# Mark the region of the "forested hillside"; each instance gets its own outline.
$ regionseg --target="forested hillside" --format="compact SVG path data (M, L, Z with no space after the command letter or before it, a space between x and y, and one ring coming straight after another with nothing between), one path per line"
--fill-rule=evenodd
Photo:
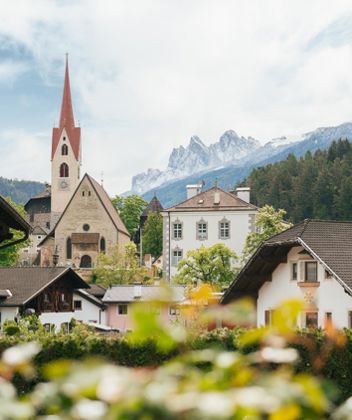
M19 204L24 204L32 197L45 189L45 184L38 182L32 181L16 180L7 179L0 176L0 194L4 197L10 197L14 201Z
M339 140L332 143L328 150L321 151L319 150L314 153L308 152L298 160L292 153L288 156L286 160L255 169L251 172L249 176L241 185L251 185L252 202L260 207L268 203L276 208L285 209L290 220L296 222L308 218L343 220L352 220L352 145L346 140Z

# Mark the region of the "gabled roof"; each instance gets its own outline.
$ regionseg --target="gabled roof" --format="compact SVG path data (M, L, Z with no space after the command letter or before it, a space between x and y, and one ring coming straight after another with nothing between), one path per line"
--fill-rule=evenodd
M81 289L89 287L87 283L70 268L58 267L45 268L39 267L30 267L26 268L0 268L0 289L9 290L12 295L3 301L0 306L19 306L27 303L56 281L66 276L70 285L71 284L73 289Z
M161 286L143 285L118 285L116 286L112 286L107 289L105 294L103 298L103 303L131 302L140 301L163 300L162 296L164 290ZM180 302L184 299L185 287L181 286L171 286L172 295L171 300L173 302ZM138 295L136 298L135 291L135 287L139 288Z
M237 278L231 285L224 295L223 303L226 303L235 298L245 295L251 295L255 296L262 285L280 262L285 262L287 254L293 246L301 246L309 252L312 256L323 264L328 271L332 273L348 293L352 294L352 222L348 221L344 222L335 221L313 220L308 219L282 232L273 236L262 244L240 272Z
M232 210L256 210L257 207L239 198L233 194L225 191L218 187L214 186L208 190L200 193L172 207L166 209L165 211L170 212L199 211L214 211L219 210L223 211ZM215 203L215 194L217 194L218 204Z
M16 230L22 231L25 235L20 240L16 241L16 243L27 239L31 230L31 227L24 219L4 198L0 196L0 222L3 222L8 228L12 228ZM4 244L0 246L0 248L6 247L12 245L9 243ZM0 237L0 245L2 241ZM14 244L15 242L11 243Z
M65 74L64 87L61 108L59 128L53 128L52 143L52 160L55 154L63 129L65 129L67 133L68 139L70 143L76 159L79 160L80 154L80 143L81 131L80 127L75 127L74 117L72 103L70 84L69 76L68 61L66 56L66 63Z
M59 218L55 226L46 237L40 242L38 246L40 246L50 237L55 237L55 230L64 216L66 212L72 201L78 192L82 183L86 178L90 182L99 199L113 223L118 231L130 237L129 233L112 203L108 195L102 186L93 178L86 173L81 180L79 184L74 192L71 197L66 207Z
M86 292L98 298L102 298L104 295L106 291L106 290L103 286L96 284L89 284L90 288Z

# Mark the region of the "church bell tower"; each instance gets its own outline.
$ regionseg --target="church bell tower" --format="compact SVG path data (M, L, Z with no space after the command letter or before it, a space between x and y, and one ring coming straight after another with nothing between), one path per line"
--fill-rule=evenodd
M68 58L66 54L66 62L64 86L61 108L59 127L54 127L52 135L51 168L51 229L53 229L69 201L80 181L81 151L81 128L75 126L72 103L69 77Z

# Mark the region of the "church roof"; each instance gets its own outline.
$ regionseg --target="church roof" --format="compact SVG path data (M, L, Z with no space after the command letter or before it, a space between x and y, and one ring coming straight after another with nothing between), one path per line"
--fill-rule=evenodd
M64 87L61 108L59 127L57 128L53 128L52 143L52 160L55 154L63 129L65 129L74 154L76 159L79 160L80 156L80 143L81 131L80 127L75 127L75 126L70 85L69 74L68 61L66 57L65 79L64 82Z
M225 191L220 188L215 186L206 191L200 193L176 205L165 210L168 212L200 211L233 210L256 210L257 207L239 198L233 194Z

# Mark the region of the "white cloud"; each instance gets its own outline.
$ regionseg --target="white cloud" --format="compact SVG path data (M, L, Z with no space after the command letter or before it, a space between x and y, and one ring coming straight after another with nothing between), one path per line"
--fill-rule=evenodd
M39 71L48 84L62 76L63 52L70 51L71 82L73 86L76 116L80 118L83 132L84 166L97 178L104 169L107 189L113 193L128 189L131 176L150 167L165 167L171 147L188 142L190 135L197 134L207 143L214 142L227 129L232 128L242 135L251 135L263 140L289 133L300 133L321 125L336 124L350 119L352 112L350 67L352 58L349 33L346 29L346 16L351 16L352 6L350 0L333 2L326 0L284 2L277 0L236 1L196 0L144 0L129 2L119 0L37 1L15 0L3 3L0 18L0 34L25 46L33 54ZM29 178L36 178L36 169L30 161L24 164ZM18 165L13 161L13 167L5 170L15 176ZM49 175L49 162L44 160L45 164ZM49 133L51 121L47 121Z

